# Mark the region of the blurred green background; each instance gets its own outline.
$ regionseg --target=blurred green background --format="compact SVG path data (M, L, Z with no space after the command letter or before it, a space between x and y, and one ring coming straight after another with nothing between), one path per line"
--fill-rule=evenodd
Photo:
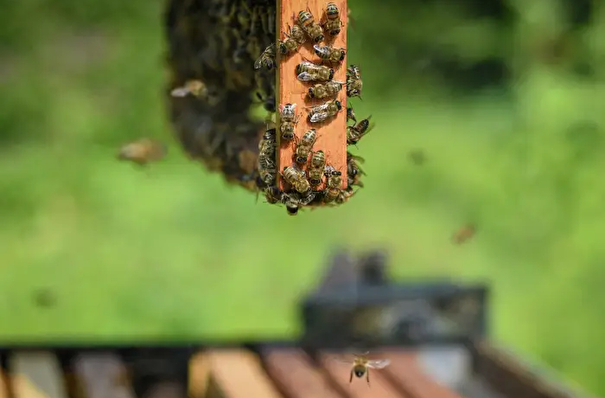
M604 159L605 7L594 1L392 1L349 0L355 25L350 31L350 62L361 65L365 83L364 100L352 100L358 117L372 114L377 128L360 143L358 154L366 158L366 187L345 206L288 217L283 208L266 205L244 190L224 185L223 180L185 157L172 136L163 98L165 79L162 2L145 0L23 0L2 2L0 18L0 261L0 339L4 341L71 339L117 340L257 337L262 338L289 337L298 330L296 300L315 283L333 246L342 244L358 251L378 246L390 249L394 278L440 276L491 281L493 288L493 336L528 356L543 361L595 393L605 394L605 352L601 349L605 328L605 205ZM145 171L114 159L121 143L141 137L161 138L172 145L167 160ZM471 220L479 226L475 239L463 246L451 245L450 234ZM428 160L421 167L408 160L408 152L417 149L424 151Z

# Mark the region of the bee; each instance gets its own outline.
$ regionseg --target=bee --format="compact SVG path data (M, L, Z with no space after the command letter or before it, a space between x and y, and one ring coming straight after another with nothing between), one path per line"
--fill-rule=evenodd
M309 129L304 135L300 142L296 145L295 154L295 162L301 165L303 165L307 162L309 154L311 153L312 148L315 143L317 138L315 129Z
M346 50L343 48L336 48L329 46L324 46L314 45L313 47L314 51L318 57L325 61L336 64L343 61L346 55Z
M364 175L365 173L359 166L358 162L363 164L364 159L360 157L352 155L351 153L347 152L347 182L349 187L357 185L355 186L363 187L363 183L360 181L361 175Z
M325 170L325 174L327 178L327 181L326 186L329 188L340 188L342 180L342 173L339 171L334 169L333 166L326 166Z
M306 205L310 203L314 199L316 195L313 191L309 191L309 193L303 197L297 193L293 193L283 194L282 201L286 206L287 211L288 215L292 216L297 215L298 211L301 207Z
M191 95L195 97L206 101L211 105L217 104L220 96L216 93L211 91L205 83L200 80L187 80L183 86L174 88L171 92L171 96L177 98L182 98Z
M368 385L370 384L369 373L370 369L382 369L389 365L391 362L389 359L373 360L368 359L367 356L370 352L366 352L365 354L359 355L354 354L354 359L352 365L350 361L339 359L337 360L342 363L346 363L352 366L350 373L350 384L352 381L354 376L360 378L362 378L365 374Z
M307 39L303 30L297 23L292 27L288 26L288 33L283 32L287 39L279 43L280 52L283 56L298 51L299 47L305 43Z
M352 126L347 126L347 145L356 145L360 139L364 136L369 133L373 127L370 127L370 121L371 116L367 117L369 118L364 119Z
M304 172L290 166L286 166L283 170L282 175L285 181L289 184L298 192L302 194L307 194L311 189L310 185L308 181Z
M265 67L266 69L271 70L275 67L276 50L276 46L273 42L264 50L255 62L254 67L255 70L261 69L261 67Z
M313 107L309 110L309 114L308 119L310 123L316 123L324 121L331 117L335 117L342 108L341 102L337 100L333 100L325 103L319 106Z
M261 93L257 92L256 91L256 96L262 104L264 109L268 112L271 113L275 113L276 111L276 101L274 96L264 97L263 97Z
M295 113L296 104L288 103L280 106L280 128L281 138L288 141L294 139L294 128L297 123L298 119Z
M361 74L358 66L352 64L347 70L347 97L361 97L362 88L363 86L363 82L361 78Z
M460 244L464 243L469 240L475 235L476 231L476 227L474 223L470 223L458 229L453 235L452 238L452 243L456 244Z
M332 36L337 36L340 32L343 24L340 18L340 12L337 6L334 2L329 2L325 11L326 19L322 26L325 32L326 32Z
M318 43L322 41L324 37L321 26L316 22L314 17L308 8L306 11L300 11L297 18L297 21L309 37L313 42Z
M258 158L258 167L259 175L264 184L268 185L272 185L275 183L277 170L275 162L272 158L268 157L261 153Z
M154 161L158 161L165 157L167 153L167 146L159 141L147 138L143 138L136 141L125 144L120 149L117 156L119 160L126 160L131 161L142 166Z
M347 121L352 120L355 122L357 122L356 116L352 107L348 107L347 110Z
M265 197L267 201L267 203L274 204L275 204L282 201L283 196L283 192L276 186L268 186L264 191Z
M420 149L414 149L416 150L411 150L408 154L409 159L415 164L418 165L423 165L426 160L426 156L424 152Z
M308 171L310 185L314 186L319 185L322 181L324 174L325 162L325 156L324 151L320 150L313 153L311 160L311 164Z
M308 61L304 61L296 66L296 72L298 80L306 82L315 81L329 81L333 79L334 73L334 69L321 65L317 65Z
M331 81L324 83L318 83L308 89L308 96L313 99L321 99L331 97L335 97L342 88L345 83L336 81Z
M259 148L259 154L266 154L272 157L274 155L276 148L276 128L267 129L259 142L258 150Z

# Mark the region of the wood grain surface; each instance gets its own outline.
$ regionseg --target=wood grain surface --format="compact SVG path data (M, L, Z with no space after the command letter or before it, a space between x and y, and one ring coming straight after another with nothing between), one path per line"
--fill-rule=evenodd
M308 107L320 105L328 100L312 100L307 97L308 89L315 83L299 81L295 72L296 66L305 59L314 63L319 63L321 59L314 53L312 40L308 40L306 44L300 47L298 52L280 60L277 75L276 87L278 104L292 103L297 105L296 112L301 116L295 129L295 135L299 140L310 128L315 128L317 132L317 140L313 148L314 151L323 150L326 156L326 164L331 165L342 173L342 189L346 188L347 182L347 170L346 109L347 105L346 86L339 92L337 99L342 103L342 109L337 116L321 123L308 123ZM292 26L299 11L309 9L317 22L322 20L328 0L278 0L277 21L281 40L285 39L284 32L288 32L288 25ZM334 47L347 49L347 15L348 9L346 0L333 0L339 8L343 25L339 34L333 40L328 35L319 45L333 45ZM293 165L294 142L282 143L278 134L278 149L277 160L279 173L284 167ZM332 66L335 70L333 81L346 82L347 57L338 65ZM279 188L284 189L281 177L278 172ZM323 182L315 189L322 190L326 186ZM279 108L276 117L279 127Z

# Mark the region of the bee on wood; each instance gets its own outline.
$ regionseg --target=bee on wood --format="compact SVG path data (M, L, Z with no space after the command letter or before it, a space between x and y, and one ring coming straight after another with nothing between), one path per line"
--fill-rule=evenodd
M325 46L313 45L314 51L319 58L330 63L337 64L343 61L346 55L346 50L343 48L335 48L331 46Z
M276 51L276 46L273 42L264 50L254 64L254 69L257 70L263 67L271 71L275 67Z
M336 200L341 194L341 190L340 186L342 181L342 173L334 168L333 166L327 165L325 169L324 173L326 177L326 187L324 191L324 195L323 199L324 203L330 203Z
M306 164L310 153L311 153L313 145L315 144L317 137L315 129L309 129L303 136L301 140L297 143L294 156L295 158L295 162L301 165Z
M334 2L329 2L325 10L326 19L322 26L325 32L332 36L336 36L340 33L342 25L344 26L340 18L340 12L337 6Z
M304 197L296 193L284 193L281 201L285 204L287 211L288 215L292 216L297 215L300 208L308 204L315 198L316 194L310 190Z
M308 61L304 61L296 66L296 72L298 80L306 82L317 81L329 81L333 79L334 73L334 69L321 65L317 65Z
M475 235L476 231L476 225L470 223L458 229L453 235L452 240L453 243L458 245L464 243L469 240Z
M297 22L298 22L305 32L313 42L318 43L322 41L324 37L321 26L316 22L314 17L308 8L306 11L300 11L297 18Z
M347 126L347 145L356 145L360 139L364 136L369 133L374 126L370 127L370 121L371 116L367 117L369 118L364 119L352 126Z
M120 149L117 156L119 160L127 160L143 166L151 162L158 161L164 158L167 153L167 146L159 141L147 138L143 138L136 141L125 144Z
M305 43L307 39L305 34L302 28L297 24L292 27L288 26L288 33L283 32L286 37L287 38L279 43L280 53L283 55L287 55L298 51L299 47Z
M349 120L353 120L355 122L357 122L356 116L352 107L348 107L347 110L347 123Z
M347 152L347 182L349 187L356 186L363 187L363 183L361 181L361 175L365 175L365 172L360 168L359 163L363 163L364 159L360 157L352 155L350 152Z
M328 118L336 116L342 108L341 102L337 100L333 100L325 103L321 105L315 107L311 107L309 111L308 119L310 123L318 123L327 120Z
M269 185L269 186L274 184L276 180L277 169L275 162L272 158L268 157L261 153L258 158L258 167L259 175L264 184Z
M344 85L346 83L335 81L331 81L324 83L318 83L308 89L308 96L313 99L322 99L330 97L331 98L336 97Z
M297 169L291 166L287 166L283 168L282 176L285 181L289 184L299 193L303 194L309 194L307 193L312 190L308 181L304 172Z
M361 95L363 84L359 67L355 65L351 65L347 70L347 79L346 83L347 87L347 97L361 97Z
M281 202L283 197L283 192L276 186L270 186L270 187L265 188L264 193L267 203L271 204L275 204Z
M294 132L294 128L298 121L298 119L295 113L296 104L288 103L280 106L280 130L281 138L288 141L293 139L295 135Z
M354 376L358 378L362 378L365 374L368 385L370 384L369 374L371 369L382 369L389 365L392 362L388 359L376 360L371 360L367 358L368 352L367 352L362 355L354 355L354 359L353 362L342 359L337 360L342 363L346 363L352 366L350 373L350 384L352 381Z
M310 185L314 186L319 185L323 179L326 160L325 157L325 153L321 150L314 152L311 158L311 163L308 172Z

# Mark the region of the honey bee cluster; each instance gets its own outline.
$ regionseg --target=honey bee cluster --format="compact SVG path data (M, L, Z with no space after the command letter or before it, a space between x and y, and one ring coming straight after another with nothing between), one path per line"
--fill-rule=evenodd
M297 103L287 103L279 105L278 125L267 130L259 145L258 169L264 186L263 190L268 203L285 203L288 214L295 215L302 206L327 205L335 205L344 203L355 193L354 186L363 186L360 179L363 172L359 166L363 159L347 152L347 173L348 181L342 190L342 172L326 162L326 153L321 149L314 149L320 127L309 128L299 139L295 133L300 116L297 112ZM255 63L255 69L272 68L280 61L298 51L301 46L310 43L319 62L313 62L304 58L295 68L297 80L308 85L306 96L312 100L323 100L323 104L307 107L308 124L312 126L321 123L327 124L342 111L342 103L336 98L345 85L348 97L361 96L362 84L359 68L353 65L347 69L347 82L334 81L335 68L340 68L346 54L346 49L320 44L326 37L330 40L339 34L343 25L338 7L334 2L327 2L322 20L318 23L310 10L301 10L293 18L293 25L288 24L284 39L268 46ZM352 107L347 109L347 120L353 120L354 124L347 127L347 144L355 145L369 130L369 118L357 123ZM277 147L285 145L294 144L294 152L291 164L281 165L276 158ZM281 190L277 184L278 172L285 183L285 191ZM324 188L319 187L325 182Z
M347 50L322 44L323 39L336 37L343 26L338 8L332 1L326 4L324 16L317 21L309 10L300 11L284 29L282 40L276 40L276 0L168 0L165 18L167 29L168 49L167 60L171 77L167 94L172 122L182 147L194 159L201 161L209 170L222 173L228 181L254 192L262 191L268 202L285 204L290 214L296 214L299 208L306 205L337 204L344 202L354 193L353 186L363 186L360 180L363 171L359 168L362 158L347 154L347 183L342 190L341 181L343 172L325 163L327 153L313 146L320 128L302 132L300 141L294 133L302 106L294 104L276 104L276 71L279 61L295 53L304 45L311 45L320 62L302 61L295 69L299 81L309 85L307 97L314 100L326 100L323 104L308 109L308 123L327 123L344 108L336 98L344 87L348 97L361 96L362 83L358 66L348 67L346 82L334 81L334 68L339 68ZM347 108L347 119L355 123L347 128L347 142L354 145L368 130L369 118L357 122L352 108ZM295 145L295 157L291 165L278 165L276 151L285 141ZM277 117L278 123L262 132L264 123L254 118L249 111L261 104L268 113ZM278 174L292 189L282 192L277 185ZM324 190L315 190L320 185L326 186Z

